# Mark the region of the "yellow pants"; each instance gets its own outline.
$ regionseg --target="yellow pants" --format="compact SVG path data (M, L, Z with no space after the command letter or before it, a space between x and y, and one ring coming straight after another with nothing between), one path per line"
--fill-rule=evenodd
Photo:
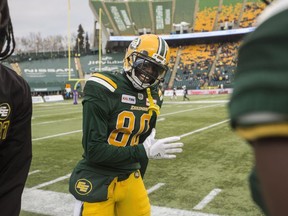
M106 201L93 203L83 202L82 209L82 216L150 216L151 209L149 200L148 195L139 171L137 171L129 175L128 179L121 181L119 181L117 177L113 180L108 189L108 200Z

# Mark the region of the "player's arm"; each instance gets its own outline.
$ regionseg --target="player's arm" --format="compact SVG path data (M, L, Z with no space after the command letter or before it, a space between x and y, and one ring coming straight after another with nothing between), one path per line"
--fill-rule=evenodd
M257 174L261 180L262 193L263 193L266 203L271 215L288 215L287 201L288 199L288 174L287 170L288 160L288 137L278 138L272 138L265 138L257 140L252 142L254 149L256 165Z

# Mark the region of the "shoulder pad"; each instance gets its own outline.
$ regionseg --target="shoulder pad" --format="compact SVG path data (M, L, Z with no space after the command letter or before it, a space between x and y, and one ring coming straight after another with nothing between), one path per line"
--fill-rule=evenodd
M92 81L96 82L101 85L105 87L111 91L112 92L114 92L117 88L117 84L110 78L103 73L104 74L100 73L96 73L92 75L88 80L88 81Z

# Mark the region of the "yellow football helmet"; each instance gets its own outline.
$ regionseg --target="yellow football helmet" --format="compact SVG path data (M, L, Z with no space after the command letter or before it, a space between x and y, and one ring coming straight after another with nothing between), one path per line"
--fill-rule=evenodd
M136 89L141 90L156 85L160 82L163 82L165 75L168 70L168 65L170 58L170 53L168 45L165 40L156 35L152 34L145 34L133 40L130 44L127 50L124 60L124 70L126 73L128 78Z

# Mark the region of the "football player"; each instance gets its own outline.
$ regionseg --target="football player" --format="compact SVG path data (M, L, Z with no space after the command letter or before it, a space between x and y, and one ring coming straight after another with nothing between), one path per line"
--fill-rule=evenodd
M23 190L27 177L30 166L32 156L31 137L31 126L32 104L30 89L26 81L14 71L0 63L0 210L0 216L18 216L21 208L21 198ZM0 59L1 61L9 57L13 52L15 45L12 24L11 22L7 0L0 0Z
M139 37L132 41L127 50L124 60L124 69L123 73L114 74L110 72L95 73L86 83L84 90L83 109L83 136L82 143L84 151L83 158L76 166L70 178L70 191L77 200L75 206L74 215L123 216L150 216L150 205L148 196L142 179L145 173L149 159L171 159L176 157L175 153L182 152L183 143L179 142L180 137L171 137L160 139L155 138L155 129L157 117L163 101L163 96L157 85L163 81L168 68L170 54L168 45L162 38L152 34L147 34Z
M240 136L247 140L251 144L255 158L255 167L252 171L250 177L250 185L254 201L259 205L266 215L279 216L288 216L288 127L288 63L287 59L288 53L288 0L277 0L272 2L266 1L269 5L257 19L257 28L246 37L239 51L239 58L233 94L229 106L232 126Z

